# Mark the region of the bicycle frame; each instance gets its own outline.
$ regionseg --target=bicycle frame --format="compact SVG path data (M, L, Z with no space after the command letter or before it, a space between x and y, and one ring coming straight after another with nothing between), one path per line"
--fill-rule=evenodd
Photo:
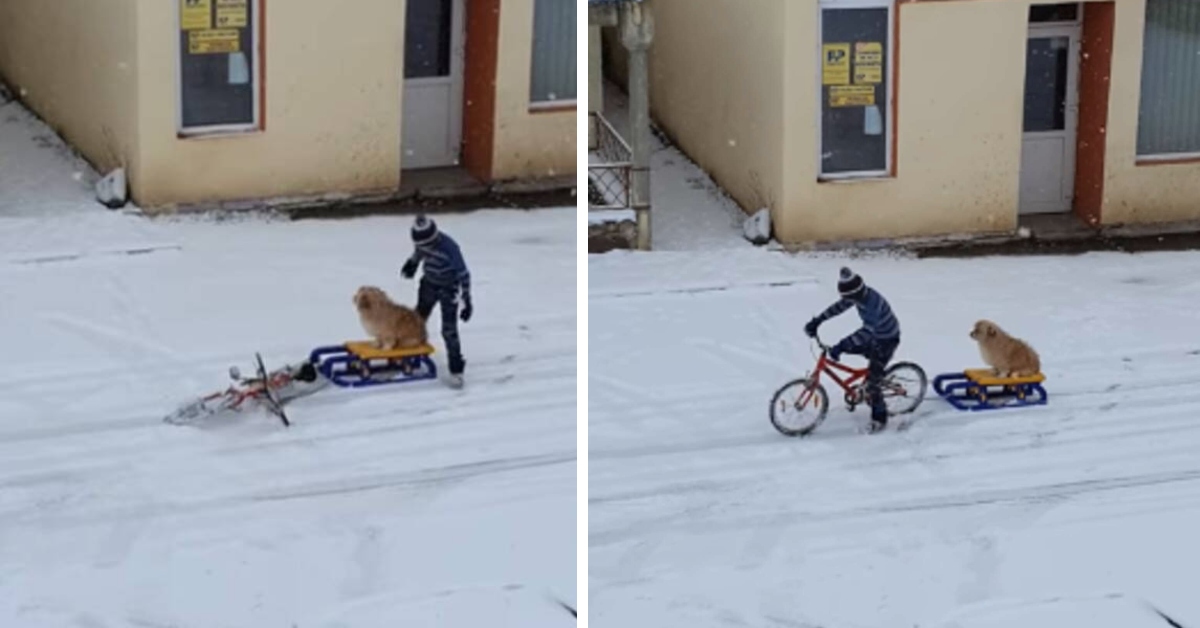
M836 383L847 393L852 393L856 387L865 381L869 373L869 369L858 369L844 365L829 358L826 349L820 357L812 377L813 384L819 382L822 372ZM846 375L839 377L839 371Z
M836 383L847 393L852 393L857 386L864 382L869 373L869 368L856 369L831 359L828 354L830 348L821 341L818 335L814 339L821 351L816 367L810 377L811 383L815 384L819 383L821 374L825 374ZM846 375L839 377L838 371Z
M824 373L842 388L846 395L851 394L867 377L869 373L869 368L857 369L833 360L828 356L829 348L818 336L814 338L821 351L816 367L810 375L807 388L797 401L797 405L803 410L813 398L815 389L820 382L820 377ZM839 371L845 374L839 378Z

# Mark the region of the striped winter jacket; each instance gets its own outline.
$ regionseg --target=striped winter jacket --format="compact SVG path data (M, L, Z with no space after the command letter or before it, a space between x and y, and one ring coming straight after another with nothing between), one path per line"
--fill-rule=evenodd
M842 299L835 303L817 317L818 321L823 322L843 313L852 307L856 307L864 326L844 341L851 346L863 346L870 340L892 340L900 337L900 326L888 303L878 292L868 286L864 288L865 294L861 300Z
M423 279L437 285L449 288L461 288L464 295L470 293L470 274L458 244L447 233L439 233L435 240L429 244L417 247L411 258L423 263L424 269Z

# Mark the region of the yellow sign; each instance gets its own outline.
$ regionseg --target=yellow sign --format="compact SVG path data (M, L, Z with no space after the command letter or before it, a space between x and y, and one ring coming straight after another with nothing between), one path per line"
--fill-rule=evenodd
M218 28L243 28L247 26L248 20L247 0L217 0L216 24Z
M854 66L854 84L881 84L883 79L882 65L883 55L881 42L859 42L855 44Z
M882 66L857 66L854 72L854 83L859 84L877 84L882 83Z
M220 54L240 52L240 34L238 30L232 29L218 30L194 31L189 34L189 52L194 55L201 54Z
M850 44L846 43L826 44L822 46L822 85L844 85L850 83Z
M207 30L212 27L211 20L212 16L211 5L211 0L181 0L181 26L184 31L199 30Z
M855 65L882 65L882 44L879 42L859 42L855 44Z
M869 106L875 104L875 88L872 86L860 85L846 85L842 86L834 86L830 87L830 107L848 107Z

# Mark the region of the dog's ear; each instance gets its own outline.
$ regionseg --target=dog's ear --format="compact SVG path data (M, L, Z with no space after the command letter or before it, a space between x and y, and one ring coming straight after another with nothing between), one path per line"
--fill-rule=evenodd
M989 337L995 337L997 334L997 329L994 327L996 326L992 326L988 325L986 335Z

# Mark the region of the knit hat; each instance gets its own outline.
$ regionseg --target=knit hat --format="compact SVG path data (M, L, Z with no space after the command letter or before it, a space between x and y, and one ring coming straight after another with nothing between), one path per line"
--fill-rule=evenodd
M864 280L848 268L843 267L840 272L838 287L839 293L844 297L851 297L861 292L865 287Z
M422 214L415 219L411 229L411 235L415 244L419 246L428 244L434 240L438 234L438 230L434 221Z

